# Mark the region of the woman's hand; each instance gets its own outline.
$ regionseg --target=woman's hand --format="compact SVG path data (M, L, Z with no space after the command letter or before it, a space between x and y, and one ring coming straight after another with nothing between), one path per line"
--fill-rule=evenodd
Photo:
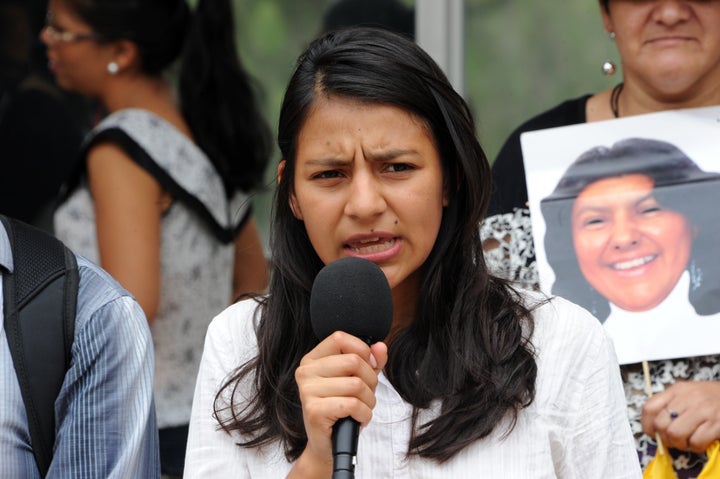
M372 410L376 403L375 392L379 373L387 363L387 346L383 343L376 343L370 346L358 338L343 332L335 332L323 341L303 358L295 374L296 381L298 385L308 443L289 477L331 477L333 463L331 438L333 426L337 420L349 416L359 422L362 427L368 424L372 416Z
M641 420L644 432L653 438L657 432L666 447L697 452L705 451L713 441L720 438L720 382L714 381L686 381L676 383L662 392L654 394L646 403L643 408Z

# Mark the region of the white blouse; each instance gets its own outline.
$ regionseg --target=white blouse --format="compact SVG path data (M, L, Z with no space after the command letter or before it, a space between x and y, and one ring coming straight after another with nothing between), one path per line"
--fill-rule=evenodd
M376 391L377 402L371 422L360 434L355 475L359 478L497 478L508 479L549 478L588 479L641 478L641 472L626 414L625 400L618 366L612 344L598 321L583 309L559 297L535 310L536 325L532 341L536 350L538 369L535 400L528 408L521 410L515 428L505 438L506 424L500 424L490 436L474 443L443 464L417 457L406 458L410 430L411 406L403 400L382 373ZM257 347L252 318L256 304L251 299L231 306L213 320L208 330L193 402L185 470L185 478L231 477L236 478L280 478L286 476L293 464L286 461L281 447L277 444L260 449L248 449L237 446L235 437L221 430L213 416L213 405L216 394L226 378L235 368L256 354ZM422 418L433 417L433 410L425 410ZM538 295L527 293L530 300L538 300ZM243 395L253 394L252 390L242 390Z

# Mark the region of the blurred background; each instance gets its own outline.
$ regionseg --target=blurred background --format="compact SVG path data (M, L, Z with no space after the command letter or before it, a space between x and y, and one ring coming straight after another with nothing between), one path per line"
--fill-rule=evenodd
M460 82L451 77L471 106L475 116L479 138L491 162L509 133L523 121L565 99L604 89L617 83L620 73L608 78L601 73L602 62L608 58L617 61L616 48L603 30L597 0L400 0L414 10L416 19L424 23L416 25L416 39L434 56L433 47L423 43L423 34L433 39L433 29L438 29L437 34L451 36L460 33L460 42L448 42L462 61ZM263 102L268 120L275 126L285 84L292 71L295 58L322 27L322 14L334 4L336 0L235 0L238 42L245 64L258 80L264 93ZM267 222L262 219L269 211L270 192L257 196L255 203L259 223L264 229ZM461 25L442 25L438 18L437 9L454 10L448 15L460 20ZM272 162L267 175L269 188L274 180L277 157ZM424 9L433 10L424 14Z
M620 72L610 78L602 76L601 65L605 59L617 60L616 48L603 30L597 0L397 0L412 10L415 20L415 38L444 68L453 82L472 107L477 123L477 134L491 162L505 139L519 123L565 99L600 90L617 83ZM322 29L324 15L340 0L234 0L238 46L244 63L257 81L266 117L271 126L275 128L283 91L298 55ZM267 244L267 228L278 154L276 149L267 174L267 191L255 195L254 206L263 237ZM39 30L44 19L46 0L22 0L32 11L32 28ZM41 43L35 40L32 50L33 60L44 63ZM365 1L366 10L373 4L389 0Z

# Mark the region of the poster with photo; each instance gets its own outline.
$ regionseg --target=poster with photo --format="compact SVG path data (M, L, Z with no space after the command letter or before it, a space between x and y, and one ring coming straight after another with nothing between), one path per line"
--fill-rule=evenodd
M586 308L599 319L612 338L621 364L720 353L720 107L670 111L524 133L521 142L527 176L529 204L541 288L545 293L564 297Z

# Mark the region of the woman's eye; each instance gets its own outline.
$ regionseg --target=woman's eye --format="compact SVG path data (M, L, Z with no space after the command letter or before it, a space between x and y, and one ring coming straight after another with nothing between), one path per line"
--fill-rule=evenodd
M601 217L591 217L586 219L585 219L582 224L587 227L591 227L596 226L603 224L605 220Z
M413 169L414 169L412 165L404 163L391 163L386 166L386 171L393 172L400 172L409 171Z
M340 172L336 170L326 170L328 171L323 171L313 174L312 177L314 179L329 179L336 178L340 176Z
M642 214L648 214L656 212L661 211L661 207L657 205L652 205L654 206L649 206L641 207L639 211L641 215Z

